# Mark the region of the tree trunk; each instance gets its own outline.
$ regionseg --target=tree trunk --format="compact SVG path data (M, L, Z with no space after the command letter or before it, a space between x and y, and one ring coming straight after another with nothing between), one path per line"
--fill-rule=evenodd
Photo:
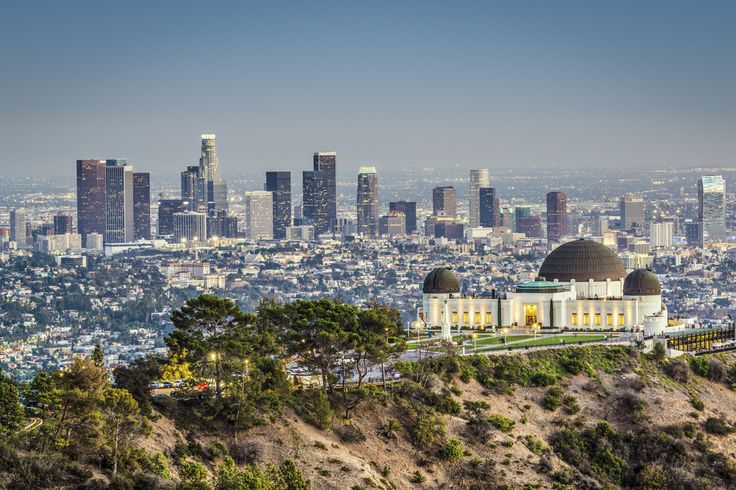
M114 432L113 453L113 475L117 475L118 463L118 456L119 434L119 426L117 424Z

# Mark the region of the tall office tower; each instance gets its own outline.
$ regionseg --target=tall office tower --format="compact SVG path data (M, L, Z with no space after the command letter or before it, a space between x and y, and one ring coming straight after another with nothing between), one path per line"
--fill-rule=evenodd
M672 222L650 223L650 246L652 249L661 248L671 248L673 244L673 233L674 227Z
M220 166L216 148L216 134L201 134L201 153L199 171L199 177L204 183L204 188L206 195L207 209L208 213L212 213L217 210L228 210L227 193L227 187L226 182L220 177Z
M291 212L291 173L287 171L270 171L266 173L266 179L265 190L273 193L273 238L278 239L282 239L286 238L286 229L292 225Z
M557 192L549 192L546 197L547 213L547 237L548 241L559 241L566 231L567 227L567 195L563 192L555 191Z
M106 225L105 214L105 160L77 160L76 164L77 168L77 231L82 237L83 245L86 246L87 235L91 233L104 234Z
M245 193L245 227L248 238L256 240L269 240L273 239L273 193L268 191L253 191Z
M200 168L197 166L188 166L186 171L181 172L181 199L188 204L188 210L206 212L205 184L204 180L200 178Z
M327 191L326 187L328 180L324 172L320 171L303 171L303 195L302 218L301 224L306 224L313 225L317 235L329 232L329 225L330 221L327 215L327 211L326 201Z
M698 181L698 220L701 225L700 228L701 237L700 242L702 247L705 243L724 241L726 236L726 218L725 182L722 176L702 176Z
M480 226L480 203L479 190L482 188L490 188L490 173L488 169L470 169L469 206L469 228L475 228Z
M303 206L298 204L293 206L293 226L302 226L303 224ZM288 237L288 232L287 235Z
M499 198L496 197L495 188L483 187L479 189L479 225L482 227L487 227L492 228L500 226L499 220L500 202Z
M105 236L105 243L119 243L132 242L134 238L134 215L133 168L124 160L106 160L105 175L105 215L106 219Z
M456 192L453 186L440 186L433 189L433 215L436 216L455 218L457 217Z
M407 234L406 227L406 217L403 212L397 211L389 211L389 213L379 218L378 225L379 234L382 236L399 236Z
M602 237L605 232L609 230L609 221L607 217L598 217L593 220L592 226L592 232L594 236L598 236Z
M174 213L174 241L178 243L193 242L201 242L206 240L207 234L207 215L204 213L187 211L179 213Z
M531 206L524 205L522 206L515 206L514 211L514 220L515 220L514 224L513 231L520 232L520 223L524 220L532 216L532 210Z
M53 226L54 234L57 235L69 234L73 233L73 220L71 215L59 213L53 217Z
M186 201L179 199L160 199L158 203L158 236L168 236L174 234L174 214L178 213L182 213L188 210L188 204Z
M411 234L417 230L417 223L416 202L399 201L389 203L389 211L396 211L404 214L406 223L405 225L406 229L406 234Z
M499 215L497 221L496 220L497 225L508 229L513 231L516 222L514 214L514 208L509 206L500 206L500 201L496 198L498 203Z
M326 220L328 224L337 219L337 209L336 205L337 201L336 182L336 152L315 152L313 156L313 170L316 172L322 172L322 178L326 180L323 185L325 190L324 203L321 204L325 206Z
M139 240L151 240L151 234L150 187L150 173L133 173L133 197L134 207L133 211L134 223L134 239Z
M643 227L645 224L645 203L643 199L628 195L621 198L619 202L621 225L621 230L632 230Z
M375 167L363 166L359 170L357 185L357 221L358 233L367 236L377 236L378 232L379 205L378 202L378 176Z
M543 237L542 222L541 217L537 215L533 215L519 219L515 217L517 229L516 232L523 233L528 237L533 238L539 238Z
M701 226L701 222L694 222L689 220L684 223L684 227L686 240L688 246L693 247L702 246L701 239L702 239Z
M24 208L15 208L10 211L10 240L16 242L18 247L24 247L26 244L27 228L26 213Z

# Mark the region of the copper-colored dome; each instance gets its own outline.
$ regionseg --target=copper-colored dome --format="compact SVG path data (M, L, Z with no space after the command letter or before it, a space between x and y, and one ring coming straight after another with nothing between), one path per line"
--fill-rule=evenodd
M636 269L627 276L624 282L624 295L636 296L661 295L661 288L660 281L654 273L646 269Z
M614 252L607 247L597 242L582 239L566 243L553 250L543 262L538 275L549 281L569 282L573 279L577 282L586 282L591 279L595 281L604 281L608 279L615 281L626 277L626 272L622 262Z
M459 281L455 274L450 270L441 266L432 270L425 278L423 285L423 292L426 294L454 294L460 292L460 286Z

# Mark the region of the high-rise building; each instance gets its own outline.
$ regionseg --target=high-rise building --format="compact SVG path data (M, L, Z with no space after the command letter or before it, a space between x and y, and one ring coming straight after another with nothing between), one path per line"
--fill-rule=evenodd
M500 218L500 199L496 195L494 188L487 187L478 188L479 200L479 226L491 228L498 227Z
M15 208L10 211L10 240L16 243L17 247L24 247L27 243L26 236L27 238L27 228L26 213L24 208Z
M406 223L405 225L406 229L406 234L411 234L417 230L417 223L416 202L401 201L389 202L389 211L396 211L404 214Z
M69 234L73 233L73 220L71 215L59 213L53 217L53 226L54 234L57 235Z
M106 220L105 235L105 243L121 243L132 242L134 238L134 205L133 182L133 167L129 166L125 160L114 159L106 161L105 172L105 216Z
M245 193L245 230L248 238L256 240L269 240L273 239L273 193L268 191L253 191Z
M188 166L186 171L181 172L181 197L182 201L187 202L189 210L202 212L206 211L205 185L204 180L200 178L200 170L199 166Z
M208 238L234 238L238 236L238 220L237 216L230 216L227 210L217 210L207 216L207 233Z
M378 233L378 219L379 215L378 192L378 176L375 167L362 166L359 171L357 185L357 221L358 233L367 236L376 236Z
M329 219L327 215L326 197L327 193L326 187L328 180L324 172L318 171L303 171L303 195L302 218L300 224L308 224L313 226L317 235L329 232Z
M684 228L687 245L691 247L695 247L702 246L701 239L702 241L701 223L688 220L684 224Z
M315 152L313 156L313 170L303 172L303 215L302 224L310 224L314 226L317 235L329 232L331 224L337 220L336 199L336 152Z
M714 176L702 176L698 181L698 220L700 224L701 244L724 241L726 236L726 203L725 196L726 192L724 179L719 175Z
M434 237L437 238L460 239L464 239L464 227L463 223L453 221L449 221L441 219L434 224Z
M188 203L180 199L160 199L158 203L158 236L169 236L174 234L174 214L178 213L182 213L188 210Z
M105 160L77 160L76 164L77 168L77 231L82 237L83 243L86 247L87 234L93 233L104 234L106 225L105 212L106 203L105 198Z
M515 218L517 228L516 231L520 233L524 233L527 237L536 238L543 238L542 218L538 215L529 215L531 216L520 218Z
M555 191L557 192L549 192L546 197L547 213L547 237L548 241L559 241L566 231L567 227L567 195L563 192Z
M266 173L266 179L265 190L273 193L273 237L277 239L282 239L286 238L286 229L292 225L291 210L291 173L287 171L270 171Z
M133 199L134 239L139 240L151 240L151 224L150 173L133 173Z
M629 231L632 230L639 229L645 225L645 202L643 199L629 195L620 198L619 205L621 224L621 229Z
M176 243L197 242L201 242L206 240L207 234L207 215L203 213L188 211L174 214L174 239Z
M228 210L227 189L226 182L220 177L220 166L216 148L216 135L211 133L201 134L201 153L199 171L199 177L203 182L203 186L206 193L207 211L212 214L215 210Z
M488 169L471 169L470 172L469 199L469 228L475 228L480 226L480 197L479 192L481 188L490 188L490 173Z
M456 193L454 187L450 186L440 186L433 189L433 215L436 216L455 218L457 217Z
M378 228L380 236L400 236L406 234L406 217L403 212L397 211L389 211L389 213L379 218L378 223Z
M532 207L527 205L523 205L521 206L514 206L514 219L515 221L513 231L520 232L520 226L521 222L527 218L531 217L532 213Z
M671 248L673 244L673 231L674 227L672 222L661 222L657 223L651 223L649 228L650 230L650 246L652 249L663 248Z

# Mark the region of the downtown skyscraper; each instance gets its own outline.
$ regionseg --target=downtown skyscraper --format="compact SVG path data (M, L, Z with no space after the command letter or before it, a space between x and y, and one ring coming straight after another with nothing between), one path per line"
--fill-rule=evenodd
M150 177L150 173L133 173L133 202L134 240L151 240L151 220Z
M336 190L336 152L315 152L313 156L313 170L303 172L303 219L305 223L313 225L315 229L315 235L329 232L337 219Z
M471 229L480 226L480 197L479 193L481 188L490 188L490 173L488 169L471 169L470 172L469 197L469 219L468 224Z
M129 166L125 160L114 159L106 161L105 170L105 186L104 190L105 198L105 230L104 237L105 243L125 243L134 241L134 190L133 167Z
M208 213L214 215L217 210L228 210L227 185L220 175L220 166L216 148L216 134L206 133L201 135L201 156L199 162L199 179L201 179L204 189L206 201L206 209Z
M479 198L479 226L486 228L494 228L500 226L500 201L496 194L495 188L489 187L482 187L478 190Z
M700 224L699 232L700 234L700 247L707 243L724 241L726 236L726 217L725 180L719 175L713 176L702 176L698 181L698 220Z
M273 193L273 238L278 239L282 239L286 238L286 229L292 225L291 204L291 173L287 171L270 171L266 173L265 190Z
M357 185L357 232L365 236L375 237L378 233L378 220L379 216L378 175L375 167L362 166L359 171Z
M566 233L567 227L567 195L563 192L557 191L555 192L549 192L546 197L547 215L547 238L549 242L559 241Z
M440 186L433 189L433 215L437 217L443 217L456 218L457 214L457 207L456 190L451 186Z
M87 244L87 236L92 233L104 235L106 226L105 213L105 160L77 160L76 164L77 170L77 232L81 235L83 246Z

